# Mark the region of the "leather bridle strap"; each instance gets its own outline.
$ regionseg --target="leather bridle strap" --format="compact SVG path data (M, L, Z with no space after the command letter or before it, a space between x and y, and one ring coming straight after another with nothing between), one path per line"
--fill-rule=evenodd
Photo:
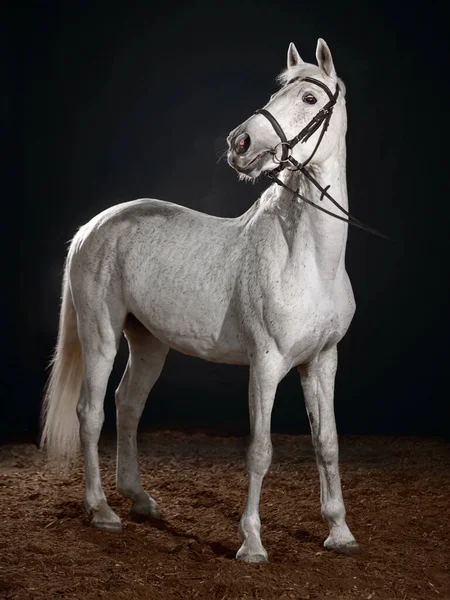
M268 119L278 136L281 140L282 153L281 158L282 163L286 161L289 155L289 149L291 149L291 143L287 139L283 130L276 119L272 115L270 112L264 109L259 109L255 111L255 114L261 114Z
M329 121L340 90L337 84L335 94L332 93L326 84L313 78L307 77L304 78L296 77L287 84L292 83L297 80L308 81L322 88L328 95L329 101L294 138L292 138L289 142L281 126L272 114L267 109L257 109L254 114L261 114L269 121L281 141L282 152L280 162L280 166L277 171L283 170L281 165L287 161L289 156L289 151L300 141L305 142L313 135L322 124L324 124L324 128L317 145L313 153L306 162L309 162L316 151L328 126Z
M323 122L331 118L332 111L337 101L340 90L339 85L336 85L336 89L335 94L332 94L329 88L322 82L313 78L306 77L301 80L310 82L322 88L327 94L329 98L329 101L301 131L301 132L290 141L291 150L299 141L305 142L314 134Z
M267 177L285 189L293 194L293 198L297 197L318 210L348 224L366 231L384 239L391 240L391 238L364 224L354 217L344 209L325 191L325 195L333 201L333 202L339 209L347 214L349 218L338 215L324 208L318 204L310 200L298 192L300 191L291 189L275 175L271 170L265 173Z
M293 196L300 199L328 215L380 237L386 239L390 238L374 229L365 225L341 206L328 192L329 186L323 188L305 167L311 161L320 145L329 125L334 107L337 101L340 89L338 84L334 95L323 82L309 77L297 77L288 82L289 84L299 79L310 82L322 88L328 95L329 101L293 139L288 141L283 129L273 115L265 109L259 109L254 113L263 115L271 124L281 141L282 151L279 167L266 173L267 177L288 191L292 192ZM291 189L275 175L286 168L288 162L297 170L301 172L321 192L320 201L326 196L346 217L334 213L322 207L304 196L297 191ZM300 163L290 155L289 151L299 142L305 143L322 125L322 130L313 151L306 161ZM271 152L276 155L276 146Z

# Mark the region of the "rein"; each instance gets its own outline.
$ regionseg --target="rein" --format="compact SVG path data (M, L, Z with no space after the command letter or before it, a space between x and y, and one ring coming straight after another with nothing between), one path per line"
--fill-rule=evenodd
M265 173L268 178L293 194L292 199L298 198L330 216L385 239L391 238L366 225L343 208L328 192L329 186L323 188L310 172L306 169L306 165L311 161L320 145L327 130L331 119L332 113L340 91L339 85L336 85L336 90L334 94L323 82L310 77L296 77L289 81L288 84L298 80L307 81L320 87L327 93L329 100L324 106L295 137L288 141L286 136L281 126L272 114L267 109L259 109L254 113L263 115L271 124L281 141L270 151L275 157L277 148L281 145L281 156L278 167ZM276 175L286 168L291 171L299 171L321 192L320 201L326 196L346 217L333 213L299 193L299 189L293 190L280 180ZM315 147L308 159L301 164L289 152L300 142L305 143L322 125L322 129ZM287 163L291 164L294 168L288 169Z

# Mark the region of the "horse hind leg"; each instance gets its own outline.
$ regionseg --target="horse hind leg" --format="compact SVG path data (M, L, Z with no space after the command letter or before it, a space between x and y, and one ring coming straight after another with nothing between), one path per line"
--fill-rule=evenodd
M149 393L159 377L163 367L168 351L168 347L151 334L137 319L129 315L123 329L129 345L129 357L125 372L116 393L117 431L118 436L117 455L117 472L116 476L117 488L120 494L132 500L131 517L139 521L161 517L157 503L144 490L141 484L137 448L137 427Z
M78 330L82 348L83 364L83 375L80 399L76 409L80 423L80 435L84 456L85 478L85 506L88 513L91 517L91 525L105 530L121 530L121 520L108 505L101 482L98 452L98 442L104 419L104 398L109 377L117 351L122 328L126 313L117 308L109 311L107 306L103 306L85 315L78 313Z

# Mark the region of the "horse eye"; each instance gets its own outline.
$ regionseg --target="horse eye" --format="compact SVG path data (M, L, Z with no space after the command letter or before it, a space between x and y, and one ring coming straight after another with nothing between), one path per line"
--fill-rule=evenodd
M307 103L311 105L316 103L317 101L317 99L310 93L308 93L304 95L302 99L305 103Z

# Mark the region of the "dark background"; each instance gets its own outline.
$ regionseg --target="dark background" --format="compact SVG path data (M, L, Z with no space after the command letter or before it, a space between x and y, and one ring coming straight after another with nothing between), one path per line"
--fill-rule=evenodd
M347 85L348 131L348 182L351 211L360 219L396 239L393 244L356 230L350 231L346 263L354 288L358 308L350 331L340 345L340 366L337 377L336 410L339 433L448 435L449 308L447 245L448 160L445 154L449 88L447 19L441 5L385 2L322 2L141 2L38 2L14 5L16 33L10 29L7 70L9 89L4 118L6 132L12 133L11 156L18 150L18 161L11 161L10 174L15 182L12 195L5 194L3 209L4 318L1 439L36 435L45 370L56 338L61 277L67 244L79 226L110 205L139 197L160 198L223 217L235 217L249 208L267 184L245 185L220 157L227 133L265 103L276 87L274 78L285 66L288 43L293 40L304 60L314 62L317 37L324 37L332 51L336 69ZM172 351L144 413L142 426L200 428L236 432L247 431L247 368L207 363ZM298 376L295 369L280 383L273 415L274 431L308 432ZM126 347L122 345L106 399L107 428L114 426L113 393L125 365Z

